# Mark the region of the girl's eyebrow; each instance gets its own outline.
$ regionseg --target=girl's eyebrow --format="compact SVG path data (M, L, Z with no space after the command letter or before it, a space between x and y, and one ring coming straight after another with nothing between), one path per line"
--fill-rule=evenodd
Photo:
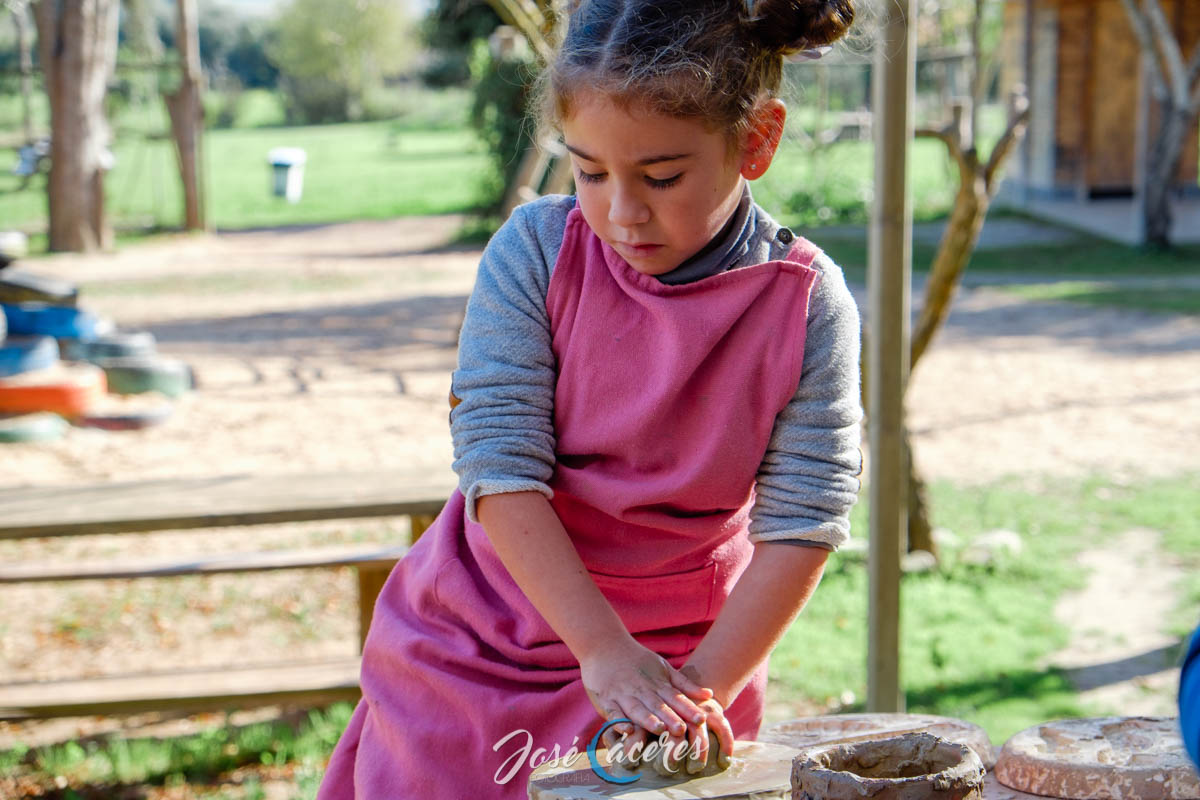
M646 166L659 163L687 158L694 154L688 153L681 153L679 154L668 154L653 156L641 159L636 163L640 166ZM569 144L565 144L566 149L581 158L594 163L601 163L599 160L574 147Z

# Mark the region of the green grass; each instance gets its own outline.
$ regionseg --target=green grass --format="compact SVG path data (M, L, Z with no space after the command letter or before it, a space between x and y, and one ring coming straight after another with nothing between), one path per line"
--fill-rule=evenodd
M480 182L490 169L487 157L473 132L467 129L419 131L401 130L389 122L287 128L211 130L207 135L208 182L212 220L219 229L332 222L356 219L464 212L477 205ZM119 165L107 178L110 219L119 227L153 228L178 226L181 218L181 196L171 144L164 140L124 139L115 150ZM45 197L41 178L19 192L17 178L3 171L0 175L0 221L5 226L36 230L45 222ZM272 195L267 151L278 146L299 146L307 151L303 199L294 205Z
M67 784L91 799L118 795L120 786L178 786L188 784L215 784L238 768L286 767L285 775L298 784L302 795L314 796L325 762L349 720L352 707L344 702L324 710L314 710L297 724L280 721L257 723L241 727L218 727L187 736L166 739L106 737L94 741L74 742L32 749L22 748L0 753L0 790L5 777L26 779L53 787L55 778L61 776ZM245 797L247 792L239 791L231 796Z
M412 86L396 86L376 93L393 117L384 121L321 126L284 127L284 104L277 92L249 91L234 95L208 94L209 121L224 116L233 127L208 130L205 141L210 214L216 227L228 229L334 222L359 219L466 212L477 207L493 171L488 156L467 121L470 97L464 89L432 91ZM173 145L165 136L170 127L162 103L121 108L113 121L116 132L113 149L118 164L106 179L109 218L119 232L143 232L179 227L182 217L182 199ZM36 176L24 190L10 171L16 160L16 149L0 150L0 228L17 228L35 234L30 246L35 253L43 249L47 213L44 176ZM280 146L304 147L308 155L302 201L293 205L272 195L268 150ZM13 144L20 138L20 108L16 98L0 98L0 139Z
M948 715L981 724L998 743L1025 727L1056 717L1088 715L1105 711L1082 706L1064 676L1055 669L1039 669L1037 664L1067 643L1069 632L1054 621L1053 608L1062 591L1081 586L1084 577L1073 567L1074 555L1132 527L1163 530L1167 549L1186 554L1190 564L1200 563L1200 525L1194 513L1200 475L1131 486L1112 486L1099 478L1078 482L1054 482L1033 490L1011 482L971 490L940 484L931 488L936 525L950 529L966 543L985 531L1000 528L1018 531L1026 544L1023 553L982 568L960 562L954 550L946 549L942 571L905 576L902 591L902 679L909 710ZM866 691L867 576L863 556L849 553L834 557L818 591L771 657L772 678L788 692L827 704L848 692L861 699ZM1173 633L1200 615L1200 581L1190 578L1178 619L1169 621ZM856 535L866 536L866 503L860 503L853 518ZM846 710L861 709L860 701Z
M1096 282L1064 281L1052 283L1025 284L1006 287L1006 290L1032 300L1072 302L1096 306L1120 307L1160 312L1200 315L1200 289L1196 288L1161 286L1154 287L1132 286L1118 286Z

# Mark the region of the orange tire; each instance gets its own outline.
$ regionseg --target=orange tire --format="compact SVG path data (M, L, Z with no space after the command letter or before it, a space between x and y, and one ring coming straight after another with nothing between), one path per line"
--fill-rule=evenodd
M105 395L107 386L103 370L91 364L60 364L46 369L27 372L17 376L0 380L0 413L12 414L31 413L43 411L73 417L82 415Z

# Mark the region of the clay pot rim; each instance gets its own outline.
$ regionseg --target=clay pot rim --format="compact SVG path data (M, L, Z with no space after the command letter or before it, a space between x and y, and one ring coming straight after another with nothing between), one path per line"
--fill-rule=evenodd
M981 786L987 775L981 758L971 747L922 732L866 742L827 745L807 749L803 754L803 761L798 761L796 768L805 770L812 776L839 775L849 776L852 783L865 789L903 786L914 782L969 780L976 775ZM951 749L961 756L960 761L936 772L902 778L875 778L863 776L848 770L840 770L820 765L816 760L821 754L838 749L852 749L867 744L877 745L883 743L916 738L936 739L935 750Z

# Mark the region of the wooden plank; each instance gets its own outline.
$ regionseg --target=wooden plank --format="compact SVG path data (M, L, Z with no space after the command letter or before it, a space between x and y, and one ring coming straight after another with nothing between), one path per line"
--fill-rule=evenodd
M70 564L36 562L0 564L0 584L99 579L120 579L279 570L286 569L355 566L363 569L381 569L386 573L407 551L407 545L383 547L346 546L342 545L290 551L265 551L228 554L184 560L169 558L94 562Z
M358 699L359 658L323 662L243 668L233 667L76 680L0 685L0 720L140 713L150 711L227 709L291 703L310 705Z
M431 470L418 476L410 472L326 473L263 476L241 475L110 483L86 486L35 487L0 489L0 539L135 532L368 517L437 514L456 486L455 476L450 470Z

